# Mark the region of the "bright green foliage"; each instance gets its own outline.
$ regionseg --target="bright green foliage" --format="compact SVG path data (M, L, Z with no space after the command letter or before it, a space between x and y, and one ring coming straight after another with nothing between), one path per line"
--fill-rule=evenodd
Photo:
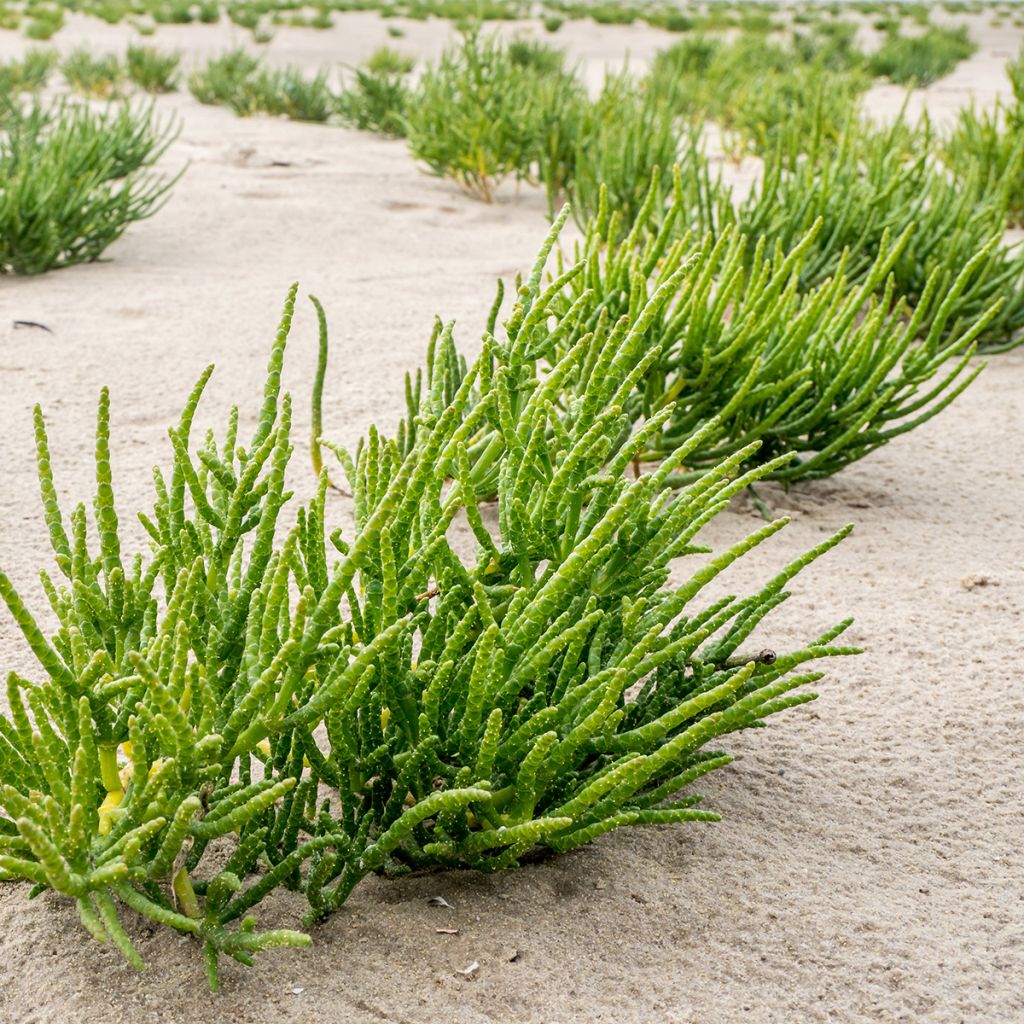
M19 27L21 20L21 11L5 2L0 4L0 29L14 31Z
M240 27L255 31L258 27L262 13L257 5L245 3L230 3L226 8L229 19Z
M993 112L978 111L972 106L961 111L956 126L944 146L944 157L961 185L973 177L973 185L982 187L976 198L983 205L987 199L983 188L991 182L998 183L998 190L1005 193L1008 207L1007 214L1011 225L1024 225L1024 52L1006 66L1013 93L1013 100L1007 103L999 102ZM978 166L984 170L982 174L977 173Z
M117 24L130 13L131 7L129 0L99 0L101 1L89 7L89 12L109 24Z
M54 50L35 49L27 52L23 59L0 63L0 95L6 100L18 93L36 92L45 86L57 61L57 54ZM4 114L0 113L0 121Z
M628 25L636 21L641 15L640 9L630 4L622 3L603 3L590 6L588 10L590 17L599 24L612 25Z
M397 16L420 20L431 18L444 18L452 21L458 29L467 25L486 21L521 20L529 17L530 7L524 0L372 0L366 5L372 8L379 4L384 15ZM363 4L367 0L342 0L346 3Z
M189 79L189 89L196 99L205 104L220 104L229 106L237 115L249 115L255 112L251 106L245 87L247 82L258 71L259 60L240 48L209 60L203 69L193 72Z
M861 68L865 62L864 54L856 47L857 25L851 21L817 23L809 33L795 33L791 44L800 60L828 71L839 72Z
M64 24L64 9L60 6L35 5L31 9L31 16L25 27L25 35L30 39L42 41L49 40Z
M327 71L322 71L311 78L306 78L299 69L288 67L283 69L263 70L249 84L255 108L260 111L277 116L284 116L294 120L313 122L326 122L335 110L336 100L327 84Z
M132 45L127 48L126 65L127 74L133 83L150 93L163 93L172 92L177 89L181 56L179 52L164 53L152 47Z
M541 288L545 251L521 290L501 342L488 333L481 357L470 367L455 352L449 324L434 334L426 374L410 387L416 414L389 443L373 430L353 458L340 451L355 499L356 531L352 543L333 542L343 558L329 576L318 503L298 544L310 584L323 592L307 626L307 639L329 634L341 647L338 660L321 662L311 699L289 722L308 729L324 721L330 749L310 757L315 775L341 795L319 827L343 829L353 843L349 862L329 853L312 861L307 889L314 918L336 907L365 870L397 871L438 864L492 870L513 865L538 847L565 851L623 824L715 819L678 790L730 759L704 744L810 698L792 691L819 678L799 668L811 660L852 651L832 645L845 623L791 654L745 655L739 650L800 568L832 546L846 530L798 560L754 595L692 605L706 584L785 524L777 521L706 562L681 585L669 584L669 561L697 552L694 535L739 490L768 470L739 473L742 454L678 493L669 490L671 471L705 440L708 430L686 442L657 472L629 481L625 472L666 420L663 412L632 434L624 408L642 370L645 327L665 300L659 294L601 336L583 336L552 366L535 357L577 326L578 309L558 312L559 288ZM476 554L466 561L450 546L448 527L463 518L476 537ZM495 480L497 524L488 526L475 498L484 475ZM563 401L568 381L579 383L572 403Z
M85 96L92 98L107 98L115 95L125 76L125 69L115 55L93 57L87 50L79 48L70 53L61 63L60 68L61 72L73 89Z
M122 107L96 113L83 106L60 103L47 107L37 105L26 112L13 109L0 136L0 271L28 274L99 259L108 246L122 234L129 224L152 215L161 207L175 181L150 170L175 136L174 125L154 119L151 109Z
M250 728L252 716L287 704L287 698L260 685L262 675L283 660L279 625L288 618L288 595L272 544L276 519L284 501L284 469L288 455L288 402L275 389L293 297L272 354L264 406L250 446L238 445L238 414L233 412L222 449L209 436L201 446L198 472L187 456L193 415L211 370L204 372L170 435L177 457L169 478L155 471L157 498L152 517L141 517L153 540L153 555L128 557L122 549L110 467L110 410L107 392L101 394L96 435L96 494L93 504L93 544L84 504L65 517L58 506L42 413L35 410L36 444L42 502L58 574L41 576L59 630L47 640L6 576L0 573L0 593L38 661L45 678L41 685L11 674L8 679L10 719L0 718L0 852L0 877L26 879L76 900L83 925L99 941L111 941L136 968L143 964L119 920L115 901L203 942L211 986L215 988L221 953L251 965L255 953L278 945L308 945L308 937L291 931L256 932L250 919L235 931L227 927L262 896L260 889L240 891L239 875L251 870L257 852L274 859L283 839L291 855L297 847L277 816L299 779L252 781L247 763L260 738ZM263 839L260 849L240 850L212 875L200 864L212 839L248 829ZM237 782L231 769L246 754Z
M309 24L311 28L322 30L330 29L333 25L333 22L328 5L324 4L316 8L316 14L310 19Z
M565 179L565 189L580 222L597 207L602 187L607 190L609 201L627 223L639 213L655 168L670 167L676 162L680 135L676 116L670 106L658 95L635 83L626 73L607 79L601 96L584 111L576 129L576 146Z
M475 31L465 34L460 45L444 52L437 64L426 70L407 111L406 124L410 149L434 174L454 178L468 193L489 203L498 184L507 177L528 178L542 153L563 155L570 149L558 134L557 111L582 93L576 77L563 69L561 55L540 44L505 44L495 37L485 38ZM558 188L564 176L552 169L552 189ZM558 157L547 156L549 168Z
M764 238L756 245L733 227L703 237L676 233L690 206L680 180L664 217L654 217L661 190L656 180L642 214L628 227L604 204L568 268L560 265L549 300L561 319L552 344L531 344L531 373L537 364L556 364L592 336L600 344L625 318L636 321L633 390L616 398L627 422L657 424L646 432L639 462L670 460L677 446L699 434L674 482L683 482L713 471L723 458L739 458L742 467L759 466L764 477L787 481L827 477L937 414L971 382L981 368L968 365L975 340L998 310L998 302L972 320L948 330L964 291L989 255L985 249L965 264L954 281L935 270L911 316L892 284L892 269L905 252L911 233L884 236L877 256L855 284L844 277L842 260L829 280L811 289L800 286L803 266L823 226L816 223L794 247L774 249ZM500 479L489 458L496 432L485 424L472 436L470 465L473 485L479 497L494 497ZM422 386L408 381L409 414L397 433L400 450L407 451L422 409ZM588 378L566 372L560 387L573 398L559 407L573 409Z
M156 0L155 4L150 8L153 19L157 24L190 24L193 19L193 5L187 0Z
M668 6L660 10L656 9L645 14L645 20L649 25L663 29L667 31L681 33L688 32L694 28L695 22L691 15L673 6Z
M743 35L731 43L698 35L686 38L656 55L649 78L649 88L698 124L708 117L737 135L737 150L751 148L762 154L770 151L786 129L807 137L823 132L834 139L839 135L869 79L859 71L861 55L839 37L819 43L810 38L800 38L789 46Z
M363 65L368 71L373 72L391 73L399 75L406 75L412 72L415 66L415 59L390 47L384 46L377 49L364 61Z
M326 122L334 111L336 101L327 83L327 72L323 71L308 80L297 68L270 69L263 67L259 60L240 48L209 61L204 69L194 72L189 81L190 92L202 103L226 105L241 117L262 113L304 121Z
M354 69L354 78L337 99L338 111L343 122L357 129L373 131L392 136L405 135L405 115L410 95L407 79L414 65L412 60L387 47L382 47L373 53L362 66Z
M881 249L886 233L895 236L914 228L892 268L896 292L917 308L931 278L938 273L942 295L968 264L972 267L945 325L951 334L981 318L998 301L1003 307L989 320L980 338L987 349L1011 346L1024 327L1024 247L1002 242L1017 179L1004 168L965 163L955 181L928 157L937 144L927 120L915 128L898 119L887 129L873 129L853 118L836 146L828 142L803 153L808 141L795 130L767 161L764 176L745 201L734 206L727 189L708 183L703 161L694 153L684 167L692 206L682 225L696 223L718 230L734 224L750 238L751 252L758 239L792 249L820 217L823 223L801 269L803 285L818 285L837 272L841 262L852 281L863 282ZM930 329L937 306L925 314L924 327Z
M686 464L689 473L701 473L760 438L762 447L745 457L756 464L788 452L794 457L772 465L767 475L785 481L828 476L941 411L981 370L968 368L974 341L997 311L998 304L950 327L965 291L988 256L984 250L965 263L955 279L938 269L931 272L911 316L894 285L893 267L903 258L910 236L882 235L877 255L853 283L846 278L842 258L830 278L812 289L801 288L802 264L823 227L818 222L790 248L773 248L768 237L746 238L734 227L702 238L685 235L673 243L675 222L684 221L688 205L680 188L659 230L646 209L620 245L617 215L603 208L576 255L587 266L568 286L562 302L580 317L579 330L567 333L557 349L575 344L579 332L605 330L657 293L666 297L644 332L644 352L651 361L626 408L635 421L672 408L660 432L651 436L643 458L663 459L696 430L715 419L719 429L691 453Z
M906 36L890 33L879 49L868 59L868 67L872 74L886 77L899 84L912 84L923 87L951 73L960 62L971 56L978 48L970 38L965 27L951 28L934 26L919 36Z
M84 506L65 519L58 506L42 417L35 422L42 502L59 575L42 577L59 629L47 639L4 575L0 593L40 664L42 683L10 678L10 718L0 718L0 873L76 899L84 927L142 966L118 917L127 908L199 939L214 988L221 953L250 964L256 951L309 941L299 933L229 927L278 885L304 890L312 922L336 908L364 875L437 864L498 870L545 851L566 851L623 825L717 820L688 787L730 759L711 744L814 697L815 661L855 651L836 644L845 621L793 651L768 650L765 617L785 599L795 574L846 535L844 529L786 567L748 597L702 598L704 588L786 524L780 519L714 556L695 542L700 528L769 466L742 472L748 449L682 489L669 479L714 427L685 442L658 471L632 480L626 471L667 421L667 409L632 433L625 408L646 365L643 337L667 297L658 293L607 332L581 337L552 366L536 358L579 327L579 307L559 311L563 287L541 284L552 232L498 341L491 332L471 367L457 357L448 326L433 341L412 430L396 444L371 431L352 459L341 453L354 490L356 521L350 541L326 530L327 475L282 538L279 524L290 444L290 404L279 385L294 288L274 343L257 424L246 446L233 409L222 441L193 437L192 422L211 371L203 372L171 434L173 467L155 471L155 510L139 517L152 542L148 556L123 551L111 482L108 398L100 397L92 548ZM474 471L494 474L497 521L477 505ZM467 557L451 545L449 527L467 523L477 548ZM670 581L670 564L687 558L683 584ZM579 401L564 404L570 380Z

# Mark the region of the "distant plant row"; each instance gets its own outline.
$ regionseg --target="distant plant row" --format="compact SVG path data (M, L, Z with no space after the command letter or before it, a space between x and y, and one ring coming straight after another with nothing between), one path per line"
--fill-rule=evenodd
M55 69L59 69L66 82L76 92L91 99L115 98L123 93L126 85L130 83L145 91L156 94L177 90L180 79L179 68L181 57L179 52L162 52L153 47L129 45L123 61L113 54L95 56L83 48L76 49L61 60L54 50L38 49L30 50L23 58L0 64L0 95L15 97L19 94L38 92L46 85Z
M242 116L261 112L313 121L337 120L361 129L407 136L411 152L434 174L450 177L480 199L491 200L505 178L543 184L553 211L567 197L581 225L596 215L602 188L623 224L630 223L646 201L657 224L680 189L682 209L677 228L720 233L728 228L789 247L820 219L823 223L801 272L804 283L816 286L839 269L860 281L878 254L885 234L911 232L892 270L897 291L916 304L935 267L951 274L983 247L988 254L959 299L958 315L972 318L1000 295L1003 309L986 326L982 341L988 348L1013 344L1024 326L1024 252L1001 241L1004 229L1024 217L1024 171L1022 167L1024 80L1021 60L1008 67L1016 98L992 111L966 110L953 131L938 135L926 121L883 129L862 124L857 101L868 80L848 33L817 32L784 44L692 36L659 53L646 77L610 76L597 99L591 99L559 50L527 39L500 40L471 32L413 81L413 61L385 47L352 72L340 93L331 88L326 71L310 79L294 68L275 68L240 49L213 59L190 75L189 87L203 103L225 104ZM0 268L31 272L97 257L131 220L150 214L165 194L145 169L83 189L88 176L61 171L62 134L37 103L28 115L16 104L7 115L19 128L8 131L1 171L12 177L2 205L9 228ZM128 80L154 92L178 87L179 55L134 45L124 61L75 50L59 65L67 81L86 96L116 96ZM741 202L713 172L703 150L708 118L719 126L728 153L758 152L766 163L760 182ZM58 228L49 221L54 206L25 205L42 180L28 171L35 166L48 168L45 186L116 215L119 226L87 214ZM0 83L8 94L40 89L55 65L55 56L38 51L0 68ZM956 30L926 32L945 68L971 46ZM148 114L135 132L159 154L170 127L153 132ZM135 185L147 201L111 203L111 190ZM71 135L87 156L90 139L78 114Z
M527 39L502 40L472 31L413 81L411 61L385 48L356 70L341 94L332 93L325 73L309 80L293 69L270 69L241 50L214 59L191 77L190 87L201 102L225 104L241 115L262 111L318 121L338 118L354 127L406 136L411 152L434 174L453 179L475 197L490 202L505 179L544 185L552 211L567 197L581 225L596 214L602 188L610 206L628 225L646 201L656 203L655 220L661 222L676 189L684 195L678 229L721 231L728 227L789 247L821 217L824 224L802 273L807 284L818 284L842 266L857 280L879 253L884 233L911 233L892 269L898 292L916 301L934 267L957 268L986 245L990 254L962 296L960 313L971 317L995 297L1005 296L1002 312L987 326L984 341L989 347L1013 342L1024 325L1024 252L1001 241L1006 228L1024 217L1023 61L1008 67L1016 98L991 112L965 111L953 130L939 134L925 119L914 126L901 117L889 128L872 127L861 118L859 101L868 79L846 34L826 34L789 44L690 37L659 53L647 76L611 75L593 100L558 49ZM766 163L758 185L740 202L713 172L704 151L709 119L717 125L727 152L735 157L755 151ZM929 30L928 67L912 55L915 70L947 70L972 47L957 30ZM657 198L648 196L653 177L660 183Z
M906 21L913 26L927 26L936 8L951 14L989 13L995 24L1024 24L1018 3L947 2L940 4L901 2L827 3L718 2L674 3L668 0L641 3L600 1L587 3L576 0L544 0L539 6L523 0L318 0L314 4L296 0L65 0L30 0L22 6L5 0L0 3L0 28L15 30L21 27L29 38L47 40L62 27L68 9L115 24L129 19L140 34L151 35L162 24L217 23L222 17L252 32L256 41L268 41L277 27L328 29L334 24L333 14L376 10L384 18L420 21L435 18L447 19L462 27L478 22L526 20L539 15L548 32L556 32L568 21L590 19L600 24L623 25L640 21L671 32L720 32L733 29L763 34L786 30L794 25L840 23L853 13L868 19L880 32L897 33ZM392 34L401 35L403 30L396 22Z

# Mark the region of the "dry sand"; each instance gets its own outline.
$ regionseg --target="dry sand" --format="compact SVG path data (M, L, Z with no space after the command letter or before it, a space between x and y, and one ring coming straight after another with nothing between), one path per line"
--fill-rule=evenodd
M130 1024L442 1022L1015 1022L1024 1020L1023 700L1020 679L1024 597L1024 350L994 358L977 383L944 415L829 481L768 495L794 521L773 546L731 572L732 587L748 587L846 521L858 523L854 536L800 579L767 638L778 645L805 640L848 613L867 654L832 665L820 701L728 745L741 758L703 787L722 824L620 831L569 857L492 878L467 873L363 884L340 913L314 933L314 949L267 956L255 971L226 965L222 994L209 996L192 942L133 920L130 930L150 968L142 976L84 935L69 904L49 894L26 904L27 885L0 885L0 1024ZM204 418L219 424L231 399L252 414L282 296L293 278L325 301L334 337L326 416L327 434L349 443L373 420L391 425L401 408L400 373L419 363L434 312L459 319L459 338L469 348L483 324L495 279L527 266L546 229L539 195L510 190L489 207L417 171L403 144L347 131L265 119L243 120L180 95L159 100L159 110L180 112L184 128L165 165L192 164L163 213L131 230L110 252L113 261L26 279L0 279L0 460L0 561L36 608L43 606L35 572L49 561L47 541L37 510L30 414L36 400L48 410L58 483L67 501L89 500L94 402L102 383L113 388L116 480L122 517L149 499L148 470L169 448L164 431L203 365L218 363ZM388 38L376 15L351 15L329 32L281 30L270 48L271 59L314 67L329 59L354 62ZM1001 65L1020 40L979 20L983 51L927 94L928 108L946 113L973 95L988 103L1001 87ZM582 59L591 82L628 50L639 61L672 38L651 29L568 24L556 38ZM305 436L315 335L306 305L296 320L285 382L296 389L298 440ZM167 27L155 42L208 54L244 37L228 27ZM71 16L56 43L122 49L129 30ZM449 32L443 23L408 23L403 48L435 53ZM759 523L740 505L715 521L708 541L723 545ZM0 625L0 666L32 672L24 646L5 615ZM284 892L267 902L261 924L294 923L302 901ZM300 492L311 484L301 451L292 474ZM11 328L14 318L45 322L55 333ZM0 57L18 53L26 41L5 32ZM898 90L875 90L876 109L900 102ZM481 966L471 981L456 972L476 960ZM443 895L452 909L427 905L433 895Z

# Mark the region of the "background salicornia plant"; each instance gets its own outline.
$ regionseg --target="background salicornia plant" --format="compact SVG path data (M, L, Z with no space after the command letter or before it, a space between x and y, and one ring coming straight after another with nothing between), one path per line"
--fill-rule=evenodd
M353 128L377 132L393 136L403 136L405 132L405 113L411 96L408 79L415 62L387 47L376 50L361 66L352 69L352 78L337 97L337 108L342 121Z
M162 52L153 47L130 45L127 50L125 67L127 75L134 84L151 93L161 93L172 92L177 89L181 56L180 52Z
M717 232L734 225L749 237L749 254L760 240L792 249L820 218L822 227L809 247L801 269L801 284L815 287L843 269L853 281L862 282L880 253L884 236L911 233L891 269L896 290L916 309L933 274L940 275L942 293L969 263L971 275L962 282L944 329L947 334L982 317L997 302L1001 308L988 319L979 341L991 351L1015 345L1024 327L1024 246L1004 241L1017 181L1013 150L1004 164L962 154L953 176L929 156L940 144L927 118L914 125L901 118L881 129L854 118L834 143L821 134L809 138L799 130L787 131L766 163L763 175L745 199L736 203L729 188L709 177L706 161L694 147L687 151L682 167L685 207L679 222L685 227L691 224ZM930 329L936 308L923 310L925 327Z
M576 77L563 67L563 54L542 44L516 45L472 31L465 33L460 44L445 51L437 63L426 69L408 106L405 122L410 151L435 174L453 178L470 194L485 201L492 201L496 187L507 178L528 179L543 153L552 158L551 120L545 114L554 102L562 107L582 89ZM563 146L555 142L555 153L564 152Z
M240 116L250 116L261 113L304 121L326 122L334 112L336 100L327 83L327 74L325 70L310 78L294 67L270 69L243 49L236 49L208 61L205 67L194 72L189 79L189 90L201 103L226 105Z
M12 106L0 128L0 271L30 274L98 259L131 223L154 215L166 201L176 179L152 170L176 134L175 124L155 118L151 107L112 106L100 112L72 102L58 101L24 108Z
M117 57L112 54L95 57L86 49L79 48L69 54L60 64L61 73L74 90L89 98L108 98L116 95L125 76L125 69Z
M978 110L973 105L961 111L954 129L944 142L943 159L955 175L959 186L970 180L976 190L975 203L983 207L992 199L984 193L993 191L1006 198L1008 223L1019 226L1024 223L1024 52L1008 64L1006 68L1012 91L1012 100L997 103L994 111ZM984 170L980 175L976 170L979 166Z
M886 77L898 84L913 84L923 87L948 74L961 62L972 55L978 48L969 37L966 27L951 28L931 26L922 35L910 36L890 32L881 46L868 60L868 68L873 74Z
M52 50L34 49L27 52L21 60L12 60L0 64L0 94L8 104L13 102L17 94L37 92L44 87L57 63L57 54ZM0 120L4 115L0 110Z

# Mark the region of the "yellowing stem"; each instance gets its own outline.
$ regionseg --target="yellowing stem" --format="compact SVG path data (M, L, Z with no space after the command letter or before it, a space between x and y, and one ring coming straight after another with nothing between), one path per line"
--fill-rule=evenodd
M123 799L123 792L119 789L114 791L109 791L106 797L98 809L98 833L104 837L110 833L115 815L115 811Z
M104 786L108 793L121 792L121 784L117 759L117 747L106 745L98 748L99 761L101 778Z
M197 919L203 916L188 873L183 864L175 873L172 879L172 887L178 906L183 913L190 918Z

